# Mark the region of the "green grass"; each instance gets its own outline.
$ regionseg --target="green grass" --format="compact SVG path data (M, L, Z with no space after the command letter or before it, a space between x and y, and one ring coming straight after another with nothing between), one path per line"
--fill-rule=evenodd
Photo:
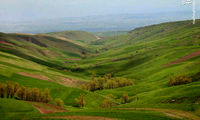
M200 50L200 20L197 20L197 24L192 25L190 21L174 22L155 25L139 28L129 32L129 33L118 36L105 37L99 40L94 35L90 35L81 31L73 32L75 31L50 33L41 37L40 35L30 36L29 37L42 43L48 46L48 47L29 42L14 34L2 34L0 40L3 39L15 45L13 47L0 44L0 82L14 81L29 87L49 88L54 99L57 97L63 99L66 108L77 112L54 114L57 115L69 115L73 114L80 115L94 115L99 116L114 117L128 119L169 119L158 113L143 111L112 111L108 112L98 109L102 101L107 98L106 95L111 94L115 95L117 98L112 101L120 104L120 97L126 92L130 97L131 102L127 104L122 104L114 107L121 107L125 108L129 107L156 108L175 109L187 111L200 116L200 108L199 104L200 100L200 81L198 81L183 85L168 87L169 75L176 76L182 74L187 74L190 76L200 72L200 56L195 57L174 65L168 66L164 66L165 64L181 58L196 51ZM129 78L134 81L134 85L126 87L114 89L104 90L93 92L84 91L77 88L68 87L58 84L56 76L59 76L87 81L91 80L91 72L96 72L98 77L108 73L112 73L116 76ZM85 93L86 108L80 109L72 107L75 103L73 99L78 97L81 93ZM50 82L33 78L22 76L18 74L20 72L36 74L45 76L55 81L56 82ZM78 61L71 61L66 59L68 58L83 58ZM54 37L59 36L64 37L71 40L62 40ZM44 54L44 50L48 50L48 52ZM86 54L82 54L83 50ZM98 49L97 53L94 52Z

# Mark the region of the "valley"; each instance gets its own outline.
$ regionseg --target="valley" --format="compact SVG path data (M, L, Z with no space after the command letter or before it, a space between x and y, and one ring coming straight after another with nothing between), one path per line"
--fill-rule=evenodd
M91 33L83 31L66 31L36 34L14 33L0 33L0 84L5 87L0 88L0 94L4 95L0 100L0 118L7 120L13 119L20 120L43 120L66 119L89 120L149 120L200 120L200 23L199 19L194 26L190 20L182 21L164 23L141 27L130 31L119 31ZM26 93L25 98L20 98L19 90L23 88L24 85ZM9 83L11 91L16 90L13 88L18 88L13 97L9 97L8 93ZM48 93L51 100L44 102L42 95L47 95L44 93ZM29 96L36 98L25 99ZM50 92L45 92L46 88ZM19 86L15 87L17 83ZM30 94L27 94L29 90Z

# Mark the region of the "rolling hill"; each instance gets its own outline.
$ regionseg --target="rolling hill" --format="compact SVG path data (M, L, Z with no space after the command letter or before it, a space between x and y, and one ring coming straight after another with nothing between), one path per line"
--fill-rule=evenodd
M9 104L17 103L15 104L24 104L25 108L19 111L25 114L26 109L34 109L29 111L35 113L31 116L25 115L24 118L49 119L59 118L68 119L70 115L74 117L81 116L98 117L105 117L97 119L127 119L144 120L155 119L159 120L174 119L189 119L198 120L200 117L200 73L200 20L194 25L189 21L185 21L164 23L135 29L123 35L99 38L93 34L81 31L68 31L33 35L25 34L10 34L0 33L0 82L14 81L19 83L28 87L50 88L52 98L61 98L64 102L64 108L71 112L67 112L41 115L33 108L22 101L12 100ZM133 81L134 85L112 89L105 89L92 92L86 90L80 89L80 85L84 85L92 80L92 73L96 73L97 78L106 74L110 73L115 77L123 77ZM168 84L171 75L174 77L185 74L190 77L193 81L186 84L171 86ZM78 108L74 106L75 102L74 99L78 97L81 93L85 93L84 98L86 102L85 108ZM17 116L15 115L11 116L10 110L0 102L1 111L6 110L0 115L8 119ZM106 109L101 109L101 104L106 98L116 104L112 108ZM126 93L130 98L130 102L125 104L120 103L122 95ZM115 98L108 97L111 93ZM0 99L3 101L8 99ZM9 113L8 117L5 113ZM19 119L24 117L20 116Z

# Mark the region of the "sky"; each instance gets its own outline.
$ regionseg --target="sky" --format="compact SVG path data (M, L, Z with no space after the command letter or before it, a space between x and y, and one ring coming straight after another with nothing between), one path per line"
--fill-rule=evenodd
M0 0L0 21L22 21L37 20L54 18L73 17L91 16L115 14L124 14L129 13L127 14L149 13L172 12L177 11L190 11L192 6L188 5L183 5L181 0L127 0ZM197 5L198 7L199 5L199 0L198 0Z

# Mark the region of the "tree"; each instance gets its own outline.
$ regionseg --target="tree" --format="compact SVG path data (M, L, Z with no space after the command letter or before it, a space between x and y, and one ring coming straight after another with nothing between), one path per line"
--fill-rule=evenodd
M92 81L90 84L90 91L93 91L97 90L98 86L97 87L97 82L96 81Z
M26 92L26 88L22 85L17 92L17 96L22 100L25 100Z
M107 85L108 90L109 89L113 89L118 87L117 82L113 80L108 80Z
M50 95L50 92L48 88L46 88L44 94L44 101L45 103L49 103L52 99Z
M6 90L5 84L1 83L0 86L0 97L3 98L4 98L4 97Z
M81 93L78 100L77 98L75 99L77 106L78 104L78 106L83 108L85 106L85 102L83 96L84 98L84 94Z
M99 78L97 79L98 83L98 88L101 90L105 89L104 88L105 79L103 78Z
M55 101L55 105L58 106L62 107L64 104L64 103L60 98L56 98Z
M109 100L106 99L101 103L101 107L104 108L108 108L112 107L113 103Z
M26 90L25 94L26 93L25 97L26 96L25 100L28 101L32 101L32 89L30 88L26 88L25 92Z
M12 84L9 82L7 82L6 88L6 92L7 98L10 98L11 97L11 93L12 93L14 89Z
M129 102L129 98L128 94L123 94L123 96L121 98L121 103L128 103Z
M19 88L19 84L17 83L15 83L13 91L11 91L11 95L10 95L12 99L14 97L16 93Z

